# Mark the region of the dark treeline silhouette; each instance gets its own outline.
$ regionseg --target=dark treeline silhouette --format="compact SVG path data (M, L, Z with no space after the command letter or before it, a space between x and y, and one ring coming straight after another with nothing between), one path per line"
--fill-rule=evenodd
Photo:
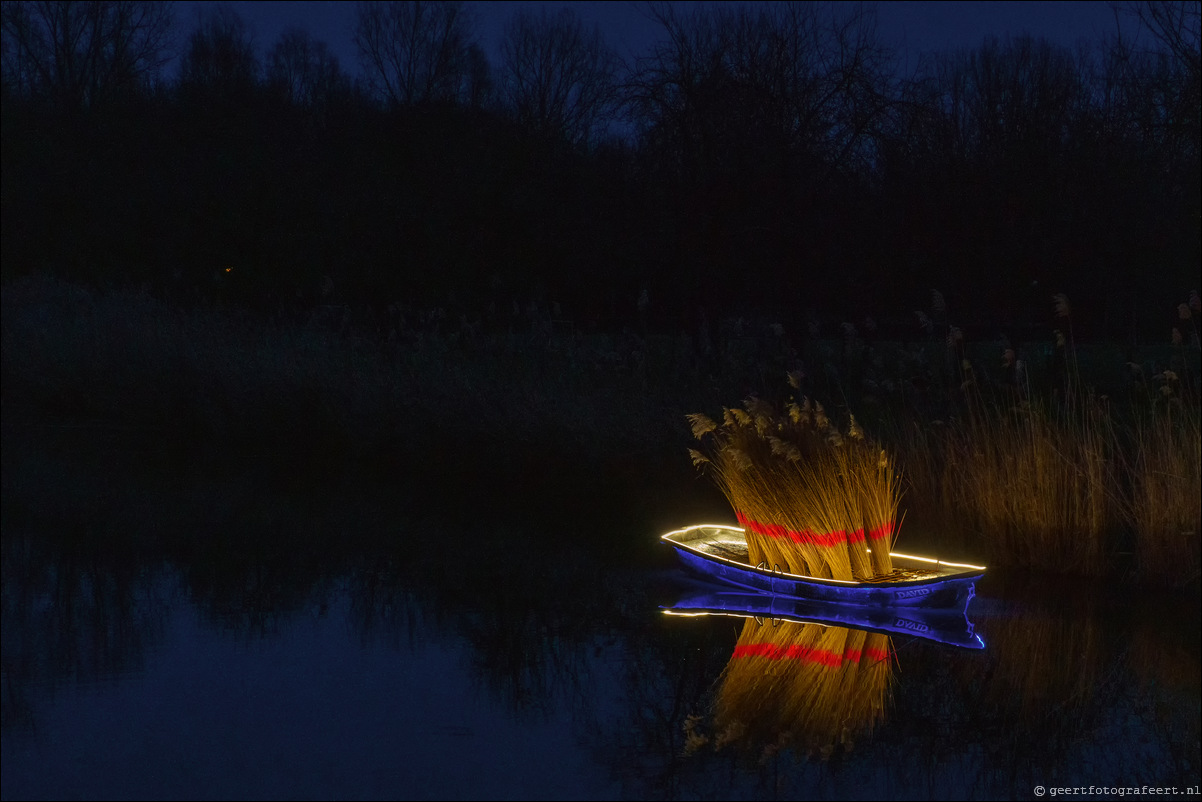
M870 7L801 3L646 7L664 33L655 48L626 66L571 12L514 15L493 65L474 38L470 5L454 2L361 2L355 30L364 76L353 81L323 43L301 30L288 30L259 60L249 30L228 7L214 11L177 47L179 74L163 77L175 25L169 2L4 2L3 7L3 270L5 277L41 271L104 286L143 284L181 304L229 302L304 319L320 306L343 305L369 324L399 309L431 309L498 322L532 306L576 325L695 332L730 315L769 320L800 330L805 319L871 316L908 334L919 333L913 313L939 288L964 321L987 328L1046 332L1057 291L1075 299L1077 335L1167 337L1161 316L1196 285L1199 261L1199 3L1152 2L1126 8L1112 37L1073 50L1026 36L929 56L907 76L878 38Z

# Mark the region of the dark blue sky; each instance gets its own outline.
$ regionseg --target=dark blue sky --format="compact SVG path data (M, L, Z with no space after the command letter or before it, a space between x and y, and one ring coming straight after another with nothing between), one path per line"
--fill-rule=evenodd
M1115 30L1115 17L1110 4L1103 0L958 2L950 0L896 0L877 4L879 28L885 39L911 57L923 51L976 46L987 36L1029 33L1070 47L1082 39L1093 40ZM489 0L467 3L475 15L478 40L493 57L506 21L516 9L571 6L587 24L595 24L624 58L645 51L658 38L658 26L647 17L643 3L624 0L583 0L576 2L504 2ZM261 53L266 51L284 29L297 24L330 45L345 69L354 75L360 69L352 40L356 6L355 2L291 2L284 0L251 0L228 3L253 29ZM216 3L195 0L177 3L182 45L196 23L198 10ZM692 7L696 2L681 2L681 6ZM1129 22L1124 22L1124 30L1132 30Z

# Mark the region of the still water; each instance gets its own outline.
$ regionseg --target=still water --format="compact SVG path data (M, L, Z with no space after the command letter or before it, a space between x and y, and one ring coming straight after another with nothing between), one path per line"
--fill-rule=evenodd
M987 574L968 616L985 649L962 649L927 640L798 622L665 614L664 608L697 589L681 582L655 535L669 527L722 514L720 500L685 474L628 460L592 475L564 463L503 483L447 474L395 483L331 468L288 472L252 459L205 461L121 449L31 446L5 434L3 525L3 728L0 790L4 798L849 798L920 799L1031 798L1034 786L1198 786L1200 666L1198 595L1148 597L1047 577Z

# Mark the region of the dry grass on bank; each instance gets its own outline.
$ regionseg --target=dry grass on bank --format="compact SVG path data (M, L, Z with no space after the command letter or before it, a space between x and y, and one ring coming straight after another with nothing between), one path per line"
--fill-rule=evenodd
M1135 546L1141 577L1148 582L1166 581L1175 585L1197 579L1202 561L1200 530L1202 519L1202 429L1197 406L1169 410L1138 423L1131 429L1130 464L1130 483L1121 516L1135 536Z
M970 359L960 330L948 324L947 357L959 370L944 377L948 402L945 420L932 421L902 414L894 425L892 440L910 486L910 509L947 532L967 532L980 538L989 563L1081 575L1131 574L1148 584L1184 585L1199 578L1202 482L1202 444L1197 366L1198 335L1193 318L1202 308L1195 292L1187 303L1179 304L1168 361L1147 372L1136 362L1112 366L1129 375L1126 389L1115 388L1118 401L1096 392L1083 379L1073 335L1071 305L1064 294L1054 295L1052 309L1061 327L1049 352L1048 385L1032 387L1029 367L1008 343L1001 343L1002 371Z
M703 362L677 337L658 355L650 337L623 343L607 335L411 332L400 342L377 342L311 323L266 323L226 309L179 310L137 291L96 292L49 278L27 278L4 284L0 319L4 423L120 426L190 442L351 455L383 448L423 470L433 460L461 461L466 442L482 464L495 465L498 450L540 455L551 449L585 458L665 453L684 437L683 410L713 407L775 372L776 361L722 347L720 359ZM906 499L912 514L982 538L989 563L1099 576L1114 566L1136 569L1148 584L1179 585L1198 578L1202 448L1195 370L1161 370L1141 401L1108 401L1085 392L1040 395L1009 384L1004 395L987 394L986 365L977 363L982 394L958 390L954 367L969 353L949 334L947 382L916 374L923 360L904 360L898 374L863 372L860 384L899 388L896 433L887 440L898 465L881 468L880 449L821 422L819 410L798 408L783 432L761 431L760 421L775 417L762 408L732 409L722 428L734 449L720 457L732 506L764 526L761 558L772 564L780 528L786 533L896 533L896 467L903 469L910 486ZM841 556L812 538L819 573L866 575L862 553L845 547ZM1193 301L1182 307L1177 363L1197 365ZM776 519L773 510L790 506L761 492L762 479L777 482L787 497L810 494L796 520ZM753 480L739 465L762 453L769 473ZM814 478L840 473L849 479L826 485ZM912 404L917 385L934 388ZM930 423L928 411L938 409L944 423ZM812 374L844 376L811 364ZM850 378L848 398L863 398ZM833 433L850 447L830 448Z
M1084 415L1059 417L1031 404L996 410L977 409L965 419L928 428L912 423L900 448L913 497L938 511L949 527L956 524L986 536L991 564L1006 564L1068 573L1099 574L1106 568L1113 546L1109 539L1121 508L1116 471L1114 431L1108 419L1097 408Z
M621 357L608 353L613 342L597 345L576 337L547 338L533 334L477 335L471 343L446 334L414 333L403 342L384 343L310 323L267 322L228 308L179 310L134 289L97 292L43 276L7 283L3 290L3 368L5 415L11 422L125 427L203 443L245 444L268 449L362 451L383 448L429 452L432 442L450 454L425 453L421 459L455 459L450 447L473 441L484 451L499 443L606 454L661 448L682 428L671 397L689 390L625 368Z
M962 417L933 424L909 422L900 428L897 447L910 488L909 499L948 530L965 529L982 537L990 564L1092 576L1132 572L1145 582L1180 586L1199 578L1202 483L1202 442L1198 404L1166 394L1144 409L1115 410L1107 399L1091 397L990 404L976 398Z

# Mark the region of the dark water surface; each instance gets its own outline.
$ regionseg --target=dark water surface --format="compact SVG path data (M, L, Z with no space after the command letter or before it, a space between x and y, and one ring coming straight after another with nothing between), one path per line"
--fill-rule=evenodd
M686 466L634 455L593 466L492 454L461 470L390 467L373 472L247 455L213 458L121 444L120 439L6 431L3 455L3 727L0 793L8 798L1031 798L1033 786L1198 786L1201 651L1197 592L1153 597L1060 579L989 573L969 614L987 646L981 652L812 624L665 615L661 609L681 593L670 555L655 540L665 528L722 517L723 503ZM793 646L808 659L767 660L762 645Z

